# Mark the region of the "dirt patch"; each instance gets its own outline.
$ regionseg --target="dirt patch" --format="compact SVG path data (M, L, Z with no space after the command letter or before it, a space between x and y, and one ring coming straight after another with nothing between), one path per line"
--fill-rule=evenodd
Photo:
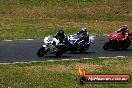
M132 17L132 13L130 13L126 15L128 15L128 16Z

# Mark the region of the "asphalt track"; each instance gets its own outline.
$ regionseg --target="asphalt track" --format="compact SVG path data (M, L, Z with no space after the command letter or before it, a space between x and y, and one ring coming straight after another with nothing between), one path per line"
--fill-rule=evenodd
M62 57L58 58L54 56L56 55L51 54L47 54L43 57L39 58L36 54L38 50L42 45L43 44L43 40L22 40L6 41L0 41L0 63L6 63L21 62L38 61L49 60L53 60L70 59L74 59L87 58L106 57L123 56L132 56L132 43L131 46L127 49L129 50L123 50L125 51L119 50L114 50L104 51L102 47L103 47L103 44L107 41L108 41L107 37L96 37L95 41L92 43L88 51L84 53L80 53L76 52L77 53L68 52L62 55Z

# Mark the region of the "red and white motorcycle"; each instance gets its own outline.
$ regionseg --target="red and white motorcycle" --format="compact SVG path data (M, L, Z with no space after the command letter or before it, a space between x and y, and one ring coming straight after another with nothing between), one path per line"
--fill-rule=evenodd
M128 39L123 39L123 35L119 33L114 32L110 34L109 37L109 41L104 44L103 48L104 50L113 49L123 49L124 50L128 48L131 44L132 34L129 34L127 38Z

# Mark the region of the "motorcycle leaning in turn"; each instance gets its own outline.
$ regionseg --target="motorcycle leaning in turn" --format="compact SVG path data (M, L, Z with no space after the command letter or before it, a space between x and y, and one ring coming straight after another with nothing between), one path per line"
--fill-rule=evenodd
M37 55L40 57L44 56L45 54L49 52L49 53L54 54L58 57L59 57L64 53L66 52L66 47L64 43L60 43L60 40L53 36L49 36L44 38L44 43L42 47L38 50Z
M132 34L129 33L127 38L124 40L123 39L123 35L119 33L114 32L109 35L109 40L107 43L106 41L103 47L104 50L115 49L120 49L125 50L131 45L132 35Z

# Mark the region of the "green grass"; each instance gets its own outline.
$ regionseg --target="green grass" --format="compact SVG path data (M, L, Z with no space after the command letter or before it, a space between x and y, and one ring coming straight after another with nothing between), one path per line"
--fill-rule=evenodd
M53 62L47 61L39 62L25 63L7 64L0 65L0 87L3 88L26 88L131 88L132 84L132 83L124 84L86 84L82 86L77 84L76 80L76 76L80 73L78 73L78 69L80 66L85 69L87 74L130 74L128 75L132 76L132 61L131 59L132 57L127 57L125 58L111 58L103 59L95 58L87 60L68 61L57 61Z
M78 32L81 27L87 27L91 35L99 35L99 36L107 34L118 29L122 24L126 24L129 26L129 30L132 31L132 0L0 0L0 40L9 39L14 39L31 38L40 39L46 36L55 34L59 28L63 27L67 35L69 35ZM14 64L0 65L0 88L81 88L131 88L132 83L128 84L87 84L83 86L78 85L75 80L78 73L78 68L81 64L85 68L88 74L130 74L132 77L132 67L131 63L132 63L131 57L125 58L115 58L103 59L95 58L87 60L70 61L66 61L46 62L48 61L31 63L19 64Z
M90 35L97 35L102 36L100 35L108 34L113 31L114 31L120 27L120 25L124 24L128 24L130 28L132 27L131 22L127 21L122 21L124 22L118 21L91 21L85 22L87 21L79 22L70 22L60 21L56 21L56 19L51 19L53 20L47 19L29 19L4 19L0 20L1 27L0 28L0 40L9 39L18 39L29 38L40 39L45 38L43 37L50 35L54 35L62 26L64 29L64 30L66 33L68 35L76 33L80 30L81 27L87 27ZM130 29L129 29L130 31L132 30Z
M7 39L31 38L39 39L51 34L55 34L55 33L59 28L63 27L68 35L71 34L75 33L82 27L86 27L88 28L91 35L98 35L100 36L104 34L108 34L113 31L117 30L122 24L127 24L129 27L130 32L132 29L132 1L130 0L79 0L1 0L0 3L0 40Z

